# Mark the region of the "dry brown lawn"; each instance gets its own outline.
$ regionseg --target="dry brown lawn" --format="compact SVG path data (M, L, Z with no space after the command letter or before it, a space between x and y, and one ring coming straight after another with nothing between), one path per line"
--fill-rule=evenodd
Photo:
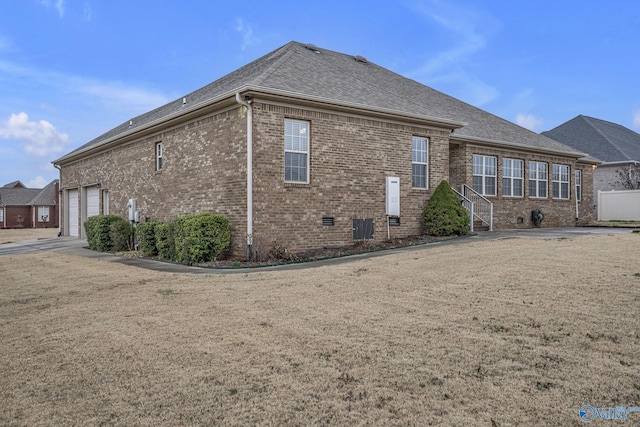
M640 234L552 240L514 239L445 245L319 268L219 275L174 274L149 271L99 259L85 259L61 253L43 253L0 258L0 425L145 425L458 425L497 426L520 425L583 425L577 412L584 403L597 407L640 405ZM631 413L625 425L640 424L640 413Z
M57 236L58 232L58 228L37 228L35 229L0 229L0 244L12 243L17 241L38 239L45 238L53 238Z

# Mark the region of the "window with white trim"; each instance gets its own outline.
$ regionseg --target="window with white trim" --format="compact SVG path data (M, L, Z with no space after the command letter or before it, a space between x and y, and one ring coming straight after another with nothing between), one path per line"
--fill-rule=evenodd
M47 206L39 206L38 208L38 212L37 221L40 222L45 222L45 218L43 217L46 217L46 221L48 222L49 216L49 207Z
M284 125L285 129L284 142L285 156L284 160L285 166L285 182L300 183L309 183L309 131L310 123L305 121L285 119Z
M3 222L4 220L4 208L0 208L0 222Z
M103 215L107 215L110 214L110 194L108 190L104 190L103 193Z
M554 199L569 199L569 165L552 164L552 195Z
M502 195L512 197L523 197L523 186L524 164L522 160L503 158L502 163Z
M412 187L424 189L428 188L428 139L420 137L412 137Z
M473 189L481 195L490 196L496 196L496 157L480 155L473 155Z
M159 142L155 144L155 151L156 167L156 171L161 171L163 167L163 151L162 142Z
M575 176L576 196L576 200L581 201L582 199L582 177L581 170L575 170Z
M534 198L547 198L548 178L547 163L534 161L529 161L529 197Z

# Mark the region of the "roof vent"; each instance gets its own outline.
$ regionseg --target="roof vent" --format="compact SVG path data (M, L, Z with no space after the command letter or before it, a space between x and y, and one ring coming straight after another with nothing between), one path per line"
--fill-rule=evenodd
M365 57L358 55L356 56L354 56L354 58L357 62L364 63L368 63L368 61Z
M187 102L186 97L183 97L182 101L182 105L185 105Z
M316 53L320 53L320 51L318 47L313 44L308 43L308 44L305 45L305 48L312 51Z
M133 123L131 119L129 122L129 127L132 127Z

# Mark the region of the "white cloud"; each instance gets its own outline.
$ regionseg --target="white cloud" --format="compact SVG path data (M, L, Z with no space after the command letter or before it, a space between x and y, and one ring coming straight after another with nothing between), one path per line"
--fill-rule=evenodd
M141 88L124 84L120 82L107 82L81 78L72 78L76 85L74 90L84 95L89 95L96 99L108 108L129 111L134 115L156 108L169 102L168 98L164 95Z
M44 178L41 176L37 176L29 181L26 185L29 188L44 188L51 181L48 181Z
M516 123L521 126L535 132L539 131L543 124L543 120L538 118L533 115L519 113L516 118Z
M90 6L86 1L84 4L83 11L83 15L85 20L87 21L91 21L92 15L92 10Z
M79 95L77 102L84 104L94 104L98 103L110 110L134 116L156 108L169 102L169 98L163 94L145 88L116 81L105 81L79 76L33 69L24 67L0 60L0 72L5 74L22 83L28 81L34 86L45 87L51 87L66 95L68 102L73 102L72 96Z
M437 0L433 0L414 6L417 12L444 29L453 39L452 46L434 55L416 69L408 74L426 80L431 84L438 82L445 82L455 86L460 86L460 91L464 91L464 98L469 102L475 105L481 105L490 101L498 96L498 92L496 88L476 78L470 77L464 66L471 62L472 57L486 47L489 36L500 25L494 17L467 7L462 8L447 2Z
M65 1L63 0L57 0L55 4L55 7L58 11L60 15L60 17L63 17L64 15L64 9Z
M41 0L40 3L41 4L46 7L54 7L57 11L61 18L65 17L64 16L65 10L65 0L57 0L53 1L49 0Z
M236 20L236 29L242 36L242 41L241 50L245 50L252 45L256 45L261 43L260 39L254 36L252 26L244 21L244 20L240 18Z
M633 125L636 129L640 129L640 109L638 109L635 113L633 120Z
M20 141L24 143L23 148L28 154L40 157L46 157L53 153L58 153L63 151L66 144L70 142L68 135L59 131L50 123L44 120L41 120L37 122L31 121L26 113L22 112L17 114L11 114L8 120L0 123L0 139Z

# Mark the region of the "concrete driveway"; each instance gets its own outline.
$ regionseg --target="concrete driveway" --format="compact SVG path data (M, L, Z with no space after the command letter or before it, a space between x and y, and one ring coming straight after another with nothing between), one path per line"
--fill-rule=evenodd
M89 249L86 241L73 237L66 237L32 240L28 240L0 245L0 257L5 256L51 251L57 251L89 258L98 258L113 262L154 270L167 272L201 274L224 273L245 273L251 271L262 271L278 269L301 269L324 265L342 263L379 256L393 252L423 250L439 245L463 244L467 242L504 239L523 238L556 239L595 235L605 235L628 234L638 230L627 228L589 227L571 227L567 228L547 228L489 231L478 232L474 235L432 243L420 246L414 246L360 254L324 260L285 265L250 268L224 269L217 269L193 267L147 259L129 258L118 257L110 253L95 252Z
M33 253L47 251L60 251L69 253L84 254L84 252L94 252L83 248L88 246L86 240L81 240L75 237L61 237L57 238L51 238L32 240L27 240L11 243L4 244L0 245L0 256L4 256Z

